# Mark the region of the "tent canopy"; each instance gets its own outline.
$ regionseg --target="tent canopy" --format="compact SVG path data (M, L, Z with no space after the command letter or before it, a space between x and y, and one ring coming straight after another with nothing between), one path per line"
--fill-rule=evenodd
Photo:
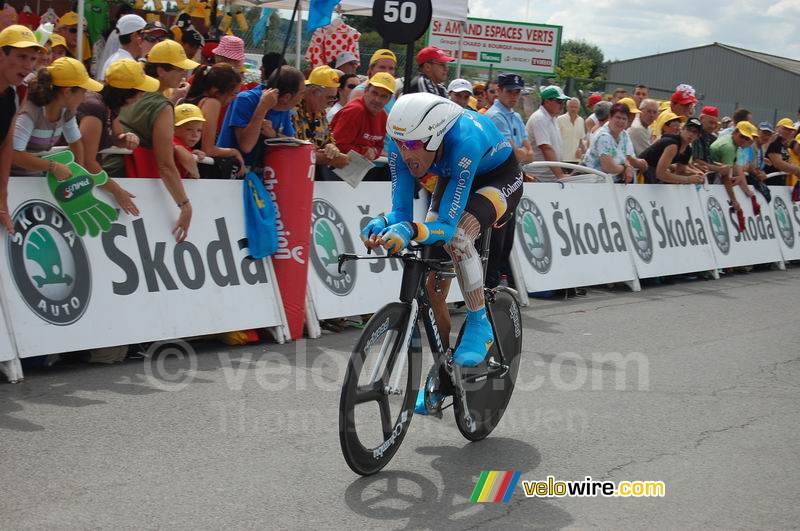
M468 0L434 0L432 4L434 17L441 18L466 21L468 14ZM371 16L374 0L342 0L340 4L343 13L351 15ZM255 7L292 10L296 0L234 0L232 4ZM309 0L300 0L300 10L308 10Z

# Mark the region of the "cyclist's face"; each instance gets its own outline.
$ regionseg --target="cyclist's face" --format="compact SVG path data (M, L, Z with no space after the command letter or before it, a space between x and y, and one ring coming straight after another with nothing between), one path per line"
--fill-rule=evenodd
M436 153L427 151L422 144L414 149L408 149L403 143L398 143L398 147L402 158L412 175L417 178L424 177L433 163Z

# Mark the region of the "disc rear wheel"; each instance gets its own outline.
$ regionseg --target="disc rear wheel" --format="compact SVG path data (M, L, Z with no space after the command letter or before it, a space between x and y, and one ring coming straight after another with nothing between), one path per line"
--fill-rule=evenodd
M454 412L458 429L464 437L471 441L478 441L488 436L498 424L504 414L513 392L519 367L522 344L522 331L520 310L513 293L505 288L495 288L493 295L487 289L487 302L487 307L493 326L495 341L485 361L475 367L461 367L462 381L473 423L469 427L465 417L461 400L454 400ZM498 349L498 341L502 344L504 358L501 360ZM495 363L506 367L492 368Z

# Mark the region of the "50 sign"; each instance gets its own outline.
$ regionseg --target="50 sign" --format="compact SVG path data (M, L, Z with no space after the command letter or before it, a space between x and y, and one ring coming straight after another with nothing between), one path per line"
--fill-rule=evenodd
M425 34L432 18L432 5L430 0L376 0L373 5L373 22L379 34L389 42L400 44L410 44Z

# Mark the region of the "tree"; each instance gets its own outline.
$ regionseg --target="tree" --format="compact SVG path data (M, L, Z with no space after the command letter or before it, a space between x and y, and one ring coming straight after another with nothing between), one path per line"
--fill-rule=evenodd
M556 80L557 84L561 85L565 82L567 78L591 78L593 65L592 60L588 57L577 54L571 51L561 51L560 58L560 64L556 68Z
M568 68L572 69L577 68L582 72L589 68L588 75L569 74L567 77L583 77L596 79L600 79L604 78L606 71L606 66L602 50L597 46L583 40L567 40L562 43L560 50L560 56L561 68Z

